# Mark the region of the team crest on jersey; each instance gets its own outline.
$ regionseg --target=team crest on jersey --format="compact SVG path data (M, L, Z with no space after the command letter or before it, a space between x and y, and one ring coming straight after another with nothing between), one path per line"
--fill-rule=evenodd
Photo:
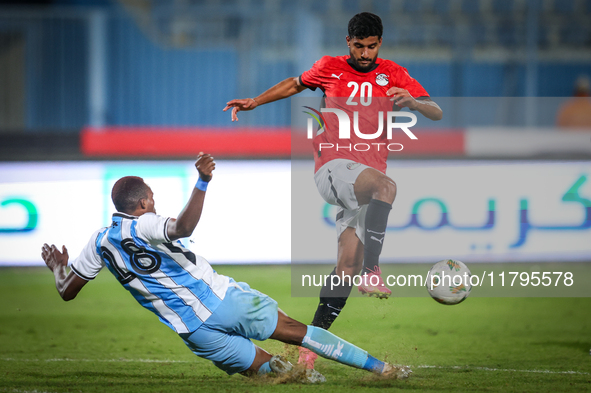
M387 74L381 73L376 76L376 83L380 86L384 86L388 85L389 81Z
M352 170L356 168L362 164L359 163L349 163L346 165L347 169Z

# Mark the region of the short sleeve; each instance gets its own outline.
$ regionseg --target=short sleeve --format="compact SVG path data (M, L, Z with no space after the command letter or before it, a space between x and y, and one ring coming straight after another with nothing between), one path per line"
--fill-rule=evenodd
M101 258L97 253L96 246L96 240L101 230L97 230L91 237L79 256L72 262L70 267L74 273L83 279L89 281L95 278L104 266L104 263Z
M402 88L408 91L412 97L416 98L421 97L429 97L429 95L420 83L410 76L406 68L400 67L396 75L396 79L395 86Z
M164 217L151 213L145 213L138 218L135 228L136 236L150 243L159 243L170 242L167 231L167 224L170 219L169 217Z
M326 62L329 57L324 55L320 60L316 61L310 70L304 72L300 77L300 83L304 86L312 90L314 90L319 87L322 88L322 71Z

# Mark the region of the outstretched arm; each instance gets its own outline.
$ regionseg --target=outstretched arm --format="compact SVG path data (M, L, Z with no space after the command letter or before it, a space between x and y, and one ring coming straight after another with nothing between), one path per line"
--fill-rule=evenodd
M62 246L62 252L59 251L55 245L44 244L42 248L42 257L47 266L54 274L56 287L63 300L68 301L75 298L82 288L88 281L83 279L74 273L71 269L70 273L66 273L66 269L69 257L68 252L65 246Z
M195 165L199 173L199 181L193 190L188 202L176 219L171 219L168 221L167 230L168 237L172 240L188 237L192 234L200 219L203 207L207 185L212 177L212 173L215 168L215 160L208 154L200 153Z
M229 101L223 111L226 111L232 107L232 121L238 121L237 112L242 111L247 111L255 109L258 106L292 96L306 89L306 87L300 84L298 77L290 77L278 83L255 98L237 99Z

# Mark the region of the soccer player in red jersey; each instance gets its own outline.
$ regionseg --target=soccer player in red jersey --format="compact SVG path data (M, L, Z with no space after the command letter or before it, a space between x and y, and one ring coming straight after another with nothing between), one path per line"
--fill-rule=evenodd
M418 82L409 75L406 69L391 61L377 58L382 41L383 28L381 20L377 15L364 12L354 16L349 22L346 40L349 51L349 56L324 56L300 76L286 79L254 98L236 99L228 102L224 110L232 109L232 121L238 121L237 112L253 110L258 106L292 96L308 88L314 90L319 87L324 93L325 108L342 110L351 120L357 115L357 122L351 121L350 146L362 143L372 148L363 152L350 148L333 148L341 143L339 121L336 115L324 113L324 123L313 140L315 165L315 181L320 193L326 201L338 207L336 223L338 239L337 264L331 275L352 277L362 272L365 281L358 287L361 293L386 299L392 292L384 285L378 264L389 215L397 190L395 182L386 175L388 138L383 130L385 122L384 113L406 107L432 120L440 120L443 112ZM341 286L331 289L330 283L321 289L320 300L312 325L328 329L344 307L352 287L351 281L342 280ZM312 367L315 359L314 354L301 349L300 361ZM368 140L368 134L376 134L374 140ZM361 129L365 135L359 136Z

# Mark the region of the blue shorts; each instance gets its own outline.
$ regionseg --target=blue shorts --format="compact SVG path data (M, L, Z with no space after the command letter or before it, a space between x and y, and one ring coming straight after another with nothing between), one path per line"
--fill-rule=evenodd
M256 352L255 346L249 339L264 340L269 338L276 329L278 318L278 306L276 301L268 296L252 288L245 282L235 282L232 278L230 284L223 301L209 318L194 332L180 335L192 352L201 357L210 360L218 367L230 375L245 371L250 367L254 360Z

